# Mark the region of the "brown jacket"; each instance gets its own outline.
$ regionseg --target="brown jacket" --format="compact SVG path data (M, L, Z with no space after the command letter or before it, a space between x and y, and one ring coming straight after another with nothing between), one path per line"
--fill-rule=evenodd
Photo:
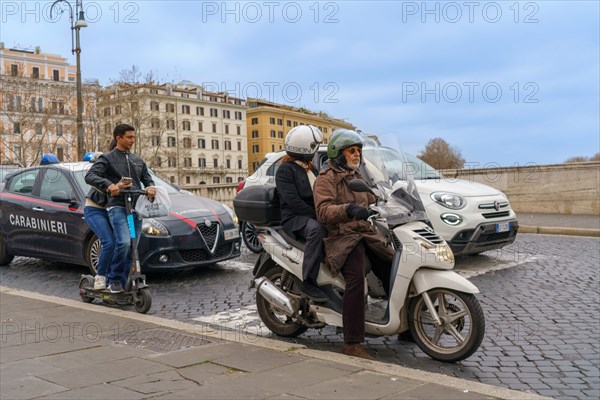
M349 187L348 182L354 179L363 179L358 171L350 172L335 166L331 165L322 170L316 180L313 190L315 204L318 221L325 225L328 230L328 236L324 239L326 259L328 265L333 276L337 276L352 249L363 239L366 245L385 261L392 261L395 251L390 247L385 247L385 238L377 232L375 228L367 221L357 221L347 215L346 208L349 203L355 203L366 208L370 204L375 202L375 197L369 193L351 191Z

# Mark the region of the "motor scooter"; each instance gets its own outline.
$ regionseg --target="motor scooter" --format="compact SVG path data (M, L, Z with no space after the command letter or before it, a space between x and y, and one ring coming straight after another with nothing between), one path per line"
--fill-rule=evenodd
M107 289L94 289L94 277L91 275L82 275L79 284L79 293L82 300L87 303L92 303L94 299L98 299L105 303L113 305L126 305L133 304L137 312L144 314L148 312L152 304L152 298L146 280L145 275L141 273L141 266L138 253L133 211L133 203L134 195L146 195L144 190L121 190L120 192L125 194L125 203L127 215L127 221L130 233L132 262L131 269L125 288L124 292L116 293L112 293Z
M390 273L389 299L375 301L365 292L366 310L365 332L372 336L395 335L410 333L417 345L432 358L444 362L456 362L467 358L478 349L484 337L485 327L484 314L475 295L479 291L476 286L453 271L454 257L450 247L432 228L412 178L409 173L394 183L388 180L377 143L366 143L363 147L364 164L362 170L365 180L354 180L349 183L350 189L357 192L369 191L378 197L377 204L369 206L372 216L368 219L395 251ZM261 321L275 334L287 337L296 337L310 328L321 328L327 325L342 327L342 299L345 283L341 274L334 278L326 265L322 264L317 280L318 284L329 296L328 302L314 303L301 295L302 267L304 244L286 235L281 226L271 226L246 214L243 219L250 221L260 231L259 238L264 249L255 264L251 286L256 288L256 304ZM243 207L236 207L236 214L244 213ZM369 271L369 261L366 260L365 272ZM365 288L369 290L367 281Z

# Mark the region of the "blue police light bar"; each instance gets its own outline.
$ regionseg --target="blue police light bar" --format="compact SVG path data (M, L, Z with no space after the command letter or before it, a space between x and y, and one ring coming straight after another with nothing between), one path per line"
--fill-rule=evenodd
M94 152L88 152L84 155L83 160L84 161L91 161L94 154Z
M60 163L60 160L52 153L47 153L43 155L41 159L40 164L41 165L55 164Z

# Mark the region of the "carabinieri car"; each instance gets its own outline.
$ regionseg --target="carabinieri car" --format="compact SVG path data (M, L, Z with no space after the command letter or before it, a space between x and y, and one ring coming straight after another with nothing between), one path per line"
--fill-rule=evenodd
M90 187L84 180L87 170L92 164L88 162L54 164L27 168L13 172L6 177L4 188L0 192L0 265L10 264L14 256L24 256L82 265L87 265L94 274L101 246L100 242L83 220L85 197ZM239 256L241 243L236 216L230 208L215 201L181 192L151 172L155 185L166 188L172 201L172 208L169 216L144 220L138 249L143 270L203 266L210 265Z

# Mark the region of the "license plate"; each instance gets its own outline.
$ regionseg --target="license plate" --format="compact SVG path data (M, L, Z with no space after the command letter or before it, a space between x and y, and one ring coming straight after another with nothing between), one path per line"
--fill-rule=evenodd
M506 232L510 231L510 225L507 221L506 223L500 223L496 224L496 233Z
M233 239L239 237L239 230L237 229L231 229L229 230L225 230L224 233L224 239L227 240Z

